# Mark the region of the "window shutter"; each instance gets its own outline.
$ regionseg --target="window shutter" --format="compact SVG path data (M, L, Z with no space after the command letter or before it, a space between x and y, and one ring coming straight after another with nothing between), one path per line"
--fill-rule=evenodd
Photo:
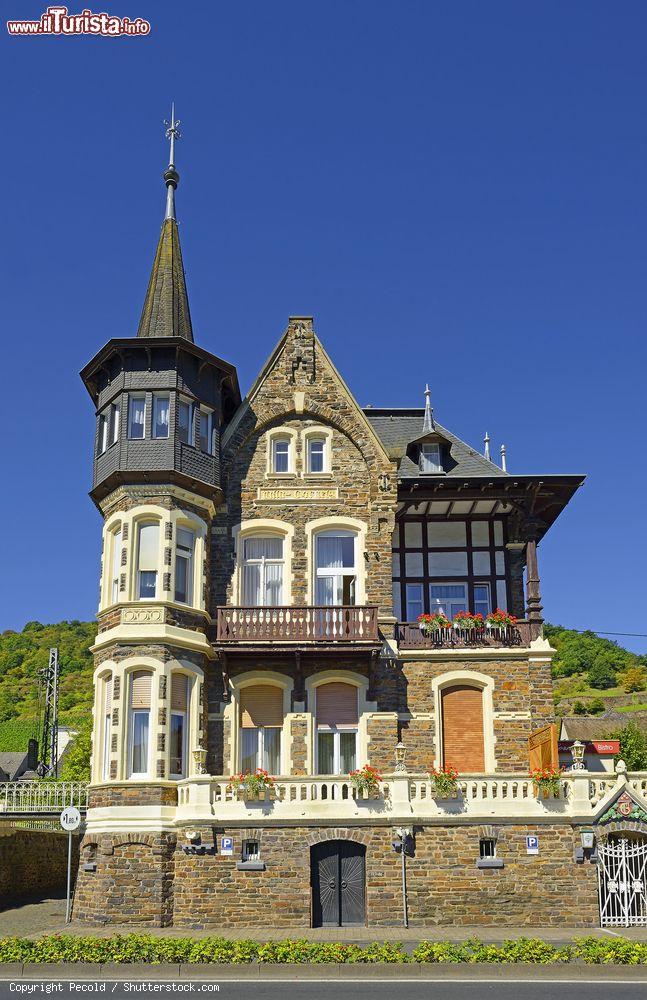
M557 769L559 765L557 726L551 724L535 732L528 738L529 766L530 770L549 768Z
M356 725L358 721L358 690L355 686L341 682L332 682L320 686L316 690L316 720L318 725Z
M264 726L283 726L283 689L272 685L255 685L250 687L243 688L240 693L241 719L241 727L246 728L254 728Z
M482 689L463 685L457 685L442 690L443 763L452 766L462 773L484 772L484 753Z
M131 705L133 709L149 709L151 702L151 672L138 671L133 673L132 678L132 686Z
M139 532L139 562L138 567L140 571L156 571L158 567L158 549L159 527L158 523L148 523L140 525Z
M187 688L188 676L181 674L175 673L172 675L171 690L171 709L178 711L187 711Z

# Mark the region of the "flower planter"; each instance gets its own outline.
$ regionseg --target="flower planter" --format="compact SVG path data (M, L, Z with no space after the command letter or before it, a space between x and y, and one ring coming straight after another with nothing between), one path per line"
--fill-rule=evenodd
M252 802L274 801L276 797L276 793L275 789L271 788L255 790L246 789L242 787L237 790L237 797L239 801Z

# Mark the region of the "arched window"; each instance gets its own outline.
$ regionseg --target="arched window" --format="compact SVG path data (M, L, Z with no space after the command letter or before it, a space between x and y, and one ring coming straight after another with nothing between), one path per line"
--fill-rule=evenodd
M271 441L272 453L272 472L276 474L289 473L293 471L293 463L291 460L291 444L290 437L277 435L272 437Z
M189 679L185 674L173 673L171 681L170 749L170 777L179 779L186 777L187 773L188 708L189 704Z
M277 606L283 604L283 583L284 571L283 538L279 536L254 536L242 538L242 605L259 607L268 606Z
M103 731L102 752L101 769L102 779L105 781L110 778L110 756L111 734L112 708L112 698L113 678L111 674L104 677L102 682L103 690Z
M155 599L157 595L157 586L159 551L159 521L141 522L138 527L136 599Z
M358 690L356 686L342 682L330 682L316 687L316 724L317 770L319 774L346 774L355 769L357 760L358 702Z
M281 760L281 734L283 722L283 690L278 686L260 684L242 688L240 692L241 772L253 771L257 768L264 768L272 774L280 774Z
M357 567L357 536L355 532L343 529L333 529L320 532L315 536L315 603L319 605L331 606L338 605L354 605L356 597Z
M460 773L482 773L485 769L485 756L483 710L483 690L479 687L458 683L441 689L442 749L443 764L455 767Z
M131 676L129 739L130 777L147 777L149 770L150 744L150 721L152 674L147 671L134 671Z

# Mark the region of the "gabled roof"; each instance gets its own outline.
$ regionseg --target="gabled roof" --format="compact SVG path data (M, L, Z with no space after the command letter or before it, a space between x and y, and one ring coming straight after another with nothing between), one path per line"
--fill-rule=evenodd
M398 409L366 408L364 412L375 431L383 443L390 457L398 463L400 478L421 478L418 466L407 454L408 446L421 440L423 435L424 408ZM443 477L489 476L504 477L508 474L436 422L435 426L437 434L449 442L451 458L454 464L449 465Z
M174 218L166 218L163 222L137 333L138 338L168 338L177 337L194 342L177 222Z
M17 777L20 777L26 768L28 753L25 751L21 752L0 752L0 769L8 774L8 780L13 780Z

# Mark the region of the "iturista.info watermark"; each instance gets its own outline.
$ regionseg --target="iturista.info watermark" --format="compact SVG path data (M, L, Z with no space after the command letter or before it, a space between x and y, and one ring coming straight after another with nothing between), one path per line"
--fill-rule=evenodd
M8 34L16 36L66 35L98 35L106 37L131 37L144 36L150 33L151 27L150 22L142 18L119 17L105 12L95 13L88 9L83 9L79 14L69 14L66 6L49 6L37 21L25 20L7 20Z

